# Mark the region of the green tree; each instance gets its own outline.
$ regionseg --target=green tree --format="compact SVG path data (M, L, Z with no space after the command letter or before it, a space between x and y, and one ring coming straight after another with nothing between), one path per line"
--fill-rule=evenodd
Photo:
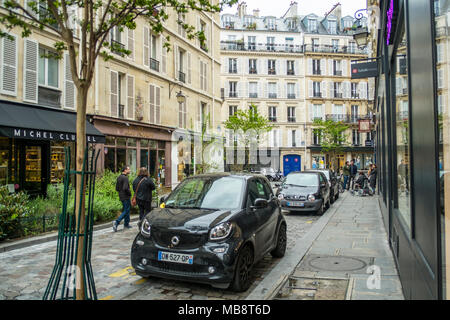
M107 41L109 33L113 30L123 31L127 28L132 30L136 29L136 20L140 17L146 17L153 34L161 34L163 30L163 23L169 19L170 15L185 14L189 12L206 12L217 13L225 6L232 6L238 0L219 0L222 2L203 0L58 0L25 0L21 3L17 0L4 0L3 4L8 11L0 15L0 37L10 37L9 32L14 29L20 29L22 37L29 37L35 29L50 29L57 33L59 40L54 43L55 58L61 59L65 51L68 51L72 79L76 88L77 96L76 106L77 110L76 133L77 137L76 148L76 170L81 172L86 144L86 113L88 94L93 78L97 59L101 56L106 60L111 59L111 51L127 56L130 52L117 43ZM81 176L79 174L76 181L77 212L82 212L81 219L77 223L80 227L80 233L84 232L85 206L85 192L81 192ZM189 39L199 38L202 48L205 43L205 35L201 30L180 20L176 21L185 30ZM84 299L84 288L77 289L77 299ZM163 47L170 50L169 37ZM76 29L80 29L80 40L76 36ZM78 10L79 15L74 15L74 10ZM81 249L78 256L81 257ZM76 259L81 263L82 259Z
M330 160L331 168L333 170L337 168L336 161L336 155L343 152L343 147L346 145L348 136L344 132L350 127L341 121L325 120L319 119L321 118L316 118L313 123L313 132L319 135L320 139L320 144L322 148L322 151L328 154Z
M258 145L263 142L265 133L270 132L273 128L268 119L263 116L258 112L258 108L252 103L246 111L239 110L225 122L225 128L233 131L239 143L245 148L246 160L249 160L249 148L251 143L255 143ZM247 163L242 167L236 166L236 170L241 170L250 165Z

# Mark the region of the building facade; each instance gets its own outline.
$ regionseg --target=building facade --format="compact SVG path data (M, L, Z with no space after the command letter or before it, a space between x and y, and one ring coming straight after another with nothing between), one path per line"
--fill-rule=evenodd
M383 217L402 283L404 295L407 299L449 299L449 223L448 218L450 177L448 167L450 159L449 142L448 84L449 64L449 22L450 2L445 0L383 1L368 1L368 6L373 8L374 21L379 20L379 31L377 39L372 36L378 50L372 55L379 58L379 74L376 80L377 138L377 158L380 169L379 174L380 203Z
M100 55L97 61L93 83L89 91L87 112L88 116L87 126L88 140L96 149L101 151L97 168L100 173L107 169L117 173L126 165L133 171L145 166L160 185L170 188L175 185L187 175L193 174L201 158L201 151L194 147L194 142L202 133L202 123L206 123L206 134L213 137L220 128L220 116L221 104L219 75L220 69L219 30L219 14L192 12L179 16L169 9L170 19L164 23L164 31L160 34L153 34L148 19L140 16L136 21L136 29L112 30L105 41L116 43L132 52L127 56L111 51L112 58L106 61ZM29 123L16 119L16 128L8 124L12 117L2 117L0 136L0 183L18 189L45 195L46 184L61 182L65 163L63 146L70 145L74 156L76 97L76 90L71 78L67 53L61 61L44 56L52 53L52 49L59 36L52 29L34 30L30 38L21 38L21 30L12 30L13 41L3 37L0 42L1 78L0 100L4 100L3 109L13 108L15 105L41 111L42 116ZM184 21L205 34L206 41L203 47L197 39L188 39L186 32L176 21ZM223 155L220 149L206 153L205 160L218 163L216 170L223 170ZM13 136L13 128L41 130L33 133L22 130L21 136ZM183 95L185 102L180 104L177 100L177 95ZM170 51L164 45L170 37ZM44 118L54 114L55 121ZM71 134L60 138L59 132ZM79 30L74 29L76 37L80 37ZM77 15L78 8L74 8L73 15ZM60 129L55 122L61 123Z
M371 98L373 101L373 86L369 86L367 80L351 80L350 61L367 57L366 51L357 48L352 36L355 23L354 17L341 17L339 4L325 18L312 14L299 16L297 3L293 2L283 17L279 18L268 16L261 17L256 9L252 15L248 14L245 2L239 5L237 14L223 14L221 18L222 28L221 32L222 82L225 104L221 115L224 121L238 109L245 109L254 104L262 115L267 117L274 127L263 143L270 148L280 148L279 160L276 165L286 174L291 171L330 166L330 160L322 149L319 135L315 133L313 122L316 117L325 120L341 121L350 126L346 133L348 144L338 156L339 161L338 166L342 167L345 160L356 159L358 167L365 169L373 160L373 144L374 132L360 134L357 127L358 121L363 118L371 119Z

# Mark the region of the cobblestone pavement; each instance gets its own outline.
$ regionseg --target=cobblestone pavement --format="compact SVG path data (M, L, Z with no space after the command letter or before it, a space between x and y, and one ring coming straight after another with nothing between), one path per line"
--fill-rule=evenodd
M281 259L275 259L268 255L254 267L253 275L254 279L253 284L247 292L237 294L231 291L216 289L206 285L188 283L154 278L144 279L135 274L130 262L130 251L132 242L137 232L137 228L135 224L131 230L123 230L121 225L116 234L110 229L95 232L94 237L92 257L92 263L98 298L106 300L115 299L198 299L202 300L211 299L244 299ZM0 300L11 299L42 299L45 289L53 268L56 250L56 242L50 242L0 254ZM319 217L313 215L285 213L288 227L288 251L305 234Z

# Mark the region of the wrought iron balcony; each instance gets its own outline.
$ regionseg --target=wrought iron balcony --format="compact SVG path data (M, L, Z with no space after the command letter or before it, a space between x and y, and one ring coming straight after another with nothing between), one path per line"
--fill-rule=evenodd
M287 99L296 99L296 94L290 93L287 94Z
M314 92L313 95L314 98L321 98L322 97L322 93L320 92Z
M341 122L348 123L349 121L349 116L346 114L327 114L325 118L327 119L325 120L331 120L337 122Z
M229 93L229 97L232 98L237 98L237 92L235 91L230 91Z
M125 118L124 114L125 110L125 106L121 104L119 104L118 114L119 118L123 119Z
M287 75L295 75L295 71L293 69L289 69L288 71L287 69Z
M157 71L158 73L160 69L160 65L159 61L156 60L152 58L150 58L150 67L151 69Z
M270 52L287 52L287 48L286 44L265 43L261 43L237 41L220 41L221 50L226 51L249 51ZM299 53L303 53L303 46L299 45L288 45L288 52Z
M272 99L276 99L277 97L277 93L269 93L268 96L268 98Z
M335 70L333 74L335 75L333 76L342 76L342 70Z
M183 82L184 84L186 81L186 76L184 72L180 71L178 73L178 77L179 81Z
M307 44L305 45L304 46L304 52L310 52L331 53L340 53L351 54L366 55L367 53L367 49L351 48L347 46L343 46L323 45L317 45Z
M288 122L295 123L296 121L296 117L288 117Z
M125 50L125 45L120 42L115 40L111 40L111 42L112 52L121 56L124 56L124 53L118 50L119 49L123 50L124 48Z
M258 98L258 94L256 93L249 93L249 98Z
M223 25L225 29L231 29L231 30L235 29L235 23L233 22L225 22Z
M257 74L257 69L255 68L249 68L249 74Z
M57 108L61 108L61 96L62 94L60 90L56 89L51 89L53 88L39 86L38 89L38 104L40 105L52 107Z
M274 69L268 69L268 74L271 75L276 75L276 70Z
M277 122L277 117L270 117L267 119L271 122Z
M334 98L342 99L343 98L343 94L339 92L334 92Z

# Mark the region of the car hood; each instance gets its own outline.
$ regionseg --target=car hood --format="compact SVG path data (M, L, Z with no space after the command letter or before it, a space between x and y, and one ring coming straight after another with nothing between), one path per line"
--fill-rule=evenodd
M147 215L147 219L151 225L160 228L179 230L187 230L193 232L208 232L213 227L232 216L234 212L230 210L193 209L158 208L151 211L149 215Z
M285 196L291 196L295 195L300 196L307 196L310 194L314 194L318 192L318 187L302 187L290 186L286 186L281 189L280 192L281 193Z

